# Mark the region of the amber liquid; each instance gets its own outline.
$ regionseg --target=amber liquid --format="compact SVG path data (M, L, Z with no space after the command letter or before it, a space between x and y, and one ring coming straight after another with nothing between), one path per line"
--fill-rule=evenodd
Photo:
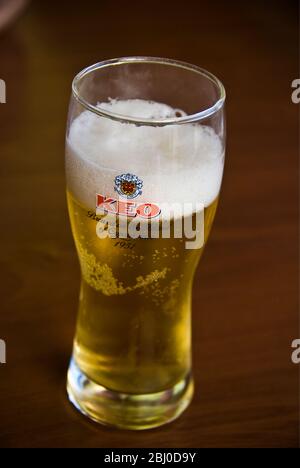
M191 368L191 292L194 273L203 250L186 250L184 239L113 239L109 237L100 240L96 234L96 226L99 219L93 210L85 207L68 192L68 203L72 229L81 266L82 276L76 337L74 349L74 358L81 371L98 384L114 391L132 394L142 394L158 392L170 388L187 376ZM218 199L205 209L205 241L208 236L214 217Z

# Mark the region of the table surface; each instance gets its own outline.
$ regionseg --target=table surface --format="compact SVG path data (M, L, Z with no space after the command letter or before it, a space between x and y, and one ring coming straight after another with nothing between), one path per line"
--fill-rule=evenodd
M265 2L189 2L128 2L118 9L115 2L85 0L84 7L78 2L57 2L36 0L12 28L0 37L0 77L7 83L7 104L0 106L0 146L1 274L0 338L7 342L7 364L0 366L0 447L297 447L299 438L299 407L298 366L291 362L291 341L298 337L298 108L291 100L291 83L298 75L297 2L274 1L270 9ZM198 64L218 75L227 89L227 112L228 130L227 161L220 205L210 240L195 278L193 302L193 344L196 391L192 404L182 417L168 426L139 433L110 429L91 423L75 411L66 400L65 380L74 332L80 275L66 210L64 168L64 133L72 77L85 66L103 59L125 55L147 55L172 57Z

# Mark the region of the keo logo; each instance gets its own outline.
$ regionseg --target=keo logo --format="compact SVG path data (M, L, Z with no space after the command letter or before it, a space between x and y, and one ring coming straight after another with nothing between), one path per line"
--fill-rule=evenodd
M294 352L292 354L292 362L295 364L299 364L300 362L300 339L295 339L292 343L292 348L296 348Z
M96 199L96 214L99 215L103 214L108 213L116 215L121 215L134 218L137 217L148 219L156 218L161 212L159 206L153 203L144 203L138 204L134 202L123 201L97 194Z
M4 80L0 79L0 104L5 104L6 102L6 84Z
M0 365L2 364L6 364L6 345L5 341L0 339Z

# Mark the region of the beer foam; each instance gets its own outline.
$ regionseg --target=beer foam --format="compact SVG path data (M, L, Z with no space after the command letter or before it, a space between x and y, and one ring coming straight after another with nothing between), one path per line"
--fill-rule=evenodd
M87 207L95 209L96 193L117 199L114 180L116 176L127 172L136 175L143 181L142 194L132 201L139 203L149 202L156 203L201 203L205 206L210 205L218 196L221 184L224 161L224 155L221 141L212 128L197 124L168 125L163 127L143 126L116 121L84 110L71 124L67 138L66 155L67 182L68 188L75 198ZM98 104L99 108L121 115L125 115L130 117L156 120L175 117L184 113L165 104L137 99L130 100L113 100Z

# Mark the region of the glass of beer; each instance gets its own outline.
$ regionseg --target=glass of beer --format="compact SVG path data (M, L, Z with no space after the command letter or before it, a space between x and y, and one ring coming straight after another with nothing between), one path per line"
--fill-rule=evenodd
M69 398L78 410L93 420L108 425L130 429L145 429L160 426L177 418L190 403L193 393L193 383L191 359L191 306L193 277L208 237L217 207L223 172L225 137L224 113L225 89L214 75L196 66L173 60L148 57L128 57L105 61L85 69L76 76L73 82L66 141L67 198L71 225L81 269L81 281L78 318L72 358L70 363L67 386Z

